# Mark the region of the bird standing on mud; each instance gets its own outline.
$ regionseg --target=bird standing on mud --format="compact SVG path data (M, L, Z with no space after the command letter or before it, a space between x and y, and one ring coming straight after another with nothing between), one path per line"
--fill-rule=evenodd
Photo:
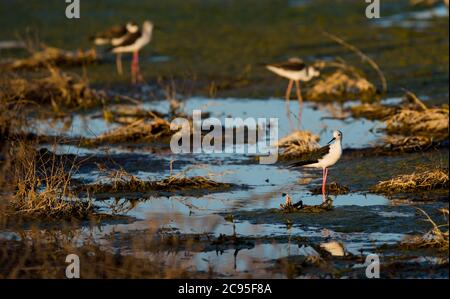
M342 154L342 132L338 131L333 131L333 137L327 145L322 147L316 151L312 153L303 160L292 163L289 167L297 167L301 166L305 167L322 168L323 172L323 179L322 188L323 202L326 203L326 181L328 172L328 168L334 165L340 158Z
M137 31L138 32L128 34L124 40L120 43L112 47L111 51L116 54L123 53L133 53L133 59L131 64L131 68L132 84L137 83L137 81L143 81L143 78L140 72L139 65L139 51L151 41L152 37L153 27L154 27L153 23L149 21L145 21L142 26L142 29Z
M116 46L120 44L127 39L129 35L134 34L140 30L137 24L133 22L129 22L124 25L117 25L110 28L104 31L98 33L94 36L90 38L94 43L94 44L98 46L102 46L107 45ZM118 74L122 75L123 72L122 67L121 53L116 53L116 65Z
M296 85L296 91L299 104L298 123L298 127L300 126L303 107L303 100L300 87L300 81L307 82L314 78L319 76L320 72L312 66L306 65L300 58L294 57L285 62L267 65L266 68L278 75L285 78L289 79L289 83L286 92L286 103L287 115L292 129L293 127L292 122L290 116L290 108L289 103L294 81Z

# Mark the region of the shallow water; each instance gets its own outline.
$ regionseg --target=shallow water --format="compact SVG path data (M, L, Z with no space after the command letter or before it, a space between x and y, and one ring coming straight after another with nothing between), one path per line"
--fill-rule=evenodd
M438 5L431 8L425 9L419 11L409 12L404 12L397 14L383 17L375 21L376 26L385 27L399 27L416 29L423 30L430 26L432 19L437 18L449 17L448 9L444 4Z
M375 133L376 129L383 127L382 123L363 119L353 119L342 112L342 107L338 105L319 106L309 103L305 103L302 115L301 130L308 130L320 136L322 143L327 142L331 137L334 130L344 131L343 147L360 148L375 144L379 141L380 135ZM262 118L268 120L273 117L278 119L278 134L280 138L287 135L291 132L290 122L287 117L284 100L278 99L239 99L235 98L217 99L210 99L199 97L194 97L183 101L185 113L192 116L192 110L199 110L210 113L210 117L219 118L224 125L224 119L228 117L245 119L249 117L257 119ZM92 138L118 127L117 123L109 123L99 116L99 112L94 112L86 115L76 115L68 119L57 120L53 122L43 121L38 122L35 128L31 129L32 133L48 135L61 135L67 137L81 137ZM142 108L148 110L154 110L167 113L169 105L167 101L153 101L143 103ZM297 117L299 106L297 101L290 101L290 107L292 123L297 126ZM114 110L114 105L109 108Z

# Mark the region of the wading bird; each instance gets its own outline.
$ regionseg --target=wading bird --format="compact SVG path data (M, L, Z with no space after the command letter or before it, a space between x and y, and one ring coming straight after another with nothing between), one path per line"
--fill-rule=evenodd
M132 83L136 83L138 81L143 81L143 78L140 72L139 65L139 51L151 41L154 24L149 21L145 21L142 26L142 29L137 31L138 32L128 34L126 38L120 43L112 47L111 51L116 54L123 53L133 53L133 59L131 65L131 69Z
M127 39L129 35L134 34L140 30L137 24L133 22L129 22L124 25L117 25L110 28L104 31L98 33L94 36L90 38L96 46L102 46L107 45L116 46L120 44ZM116 66L118 74L123 74L122 66L121 53L116 53Z
M287 115L292 129L293 126L290 116L290 108L289 103L294 81L296 85L296 90L297 96L299 103L298 126L299 127L301 120L301 116L303 108L303 100L300 87L300 81L306 82L320 75L320 73L318 70L311 66L306 65L300 58L294 57L285 62L280 63L270 64L266 66L267 69L282 77L289 79L289 83L286 92L286 103Z
M301 166L305 167L322 168L323 172L322 192L323 198L323 202L326 203L326 181L329 167L334 165L340 158L342 154L342 132L338 131L333 131L333 137L330 142L326 145L315 151L308 156L301 160L293 163L288 166L291 167L297 167Z

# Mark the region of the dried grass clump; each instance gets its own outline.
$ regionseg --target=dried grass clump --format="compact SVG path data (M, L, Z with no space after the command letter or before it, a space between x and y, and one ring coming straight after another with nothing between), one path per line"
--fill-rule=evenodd
M389 194L394 193L404 193L421 191L425 191L437 189L447 189L449 186L449 178L448 169L442 168L438 168L433 170L423 170L419 169L412 174L400 175L390 180L386 181L382 181L372 188L372 191L378 193L385 193Z
M360 105L354 106L349 109L351 113L354 118L365 118L371 120L383 120L395 114L399 109L398 107L390 106L386 106L379 103L363 103Z
M156 141L171 137L176 131L170 130L170 122L158 117L149 122L143 119L141 119L130 124L105 133L96 138L82 141L84 146L93 146L101 144L117 144L129 142L136 143L143 143Z
M295 131L287 136L282 138L278 141L278 146L280 150L280 158L285 159L289 159L301 157L302 155L310 153L320 147L318 143L320 137L314 134L309 131Z
M94 212L94 208L90 201L83 201L77 198L70 190L73 170L75 170L75 165L69 165L64 161L59 161L53 156L49 157L43 154L36 152L33 146L23 142L21 142L14 150L14 160L12 164L11 175L11 183L15 188L14 195L11 200L10 204L13 211L20 216L28 216L40 218L62 218L69 219L73 218L84 219Z
M84 65L95 62L97 59L97 55L95 49L85 51L81 50L73 51L68 51L53 47L44 46L41 50L35 51L31 53L30 57L19 59L4 63L0 66L4 69L9 70L30 69L34 69L46 67L47 65L64 66Z
M59 70L59 69L52 66L48 66L48 77L33 79L17 78L11 78L3 80L0 92L0 97L2 97L17 101L27 101L35 103L39 105L51 105L55 112L59 112L66 108L88 108L102 103L104 99L104 94L90 88L87 80L76 78Z
M403 149L422 148L437 143L448 140L449 124L449 110L447 104L441 107L429 108L412 93L407 91L405 99L411 103L403 105L397 113L386 119L386 127L385 131L389 134L386 138L385 142L395 148Z
M165 179L154 181L144 181L128 173L122 169L122 170L111 171L108 183L100 183L84 186L78 189L85 190L90 194L101 193L134 192L143 192L158 191L165 192L185 190L192 190L205 189L209 190L218 189L228 189L232 185L214 181L204 177L197 176L191 177L187 177L176 175L172 175Z
M405 240L401 243L402 246L408 248L437 248L442 251L448 252L449 248L449 208L444 208L439 210L443 215L446 220L446 223L439 225L423 210L419 208L416 208L426 216L426 220L432 224L432 229L423 235L410 237Z
M429 135L433 136L437 139L444 139L448 138L448 133L449 111L448 107L442 107L440 108L428 108L424 110L415 110L408 108L401 109L398 113L386 120L386 131L389 133L409 135Z
M307 93L307 99L314 101L322 101L345 100L351 100L355 99L368 100L372 99L376 92L376 89L374 85L356 72L350 72L339 69L322 79L317 80Z
M393 149L399 150L404 152L421 150L426 148L432 145L435 140L430 136L419 136L421 135L414 136L392 135L388 135L384 137L384 141L386 145Z

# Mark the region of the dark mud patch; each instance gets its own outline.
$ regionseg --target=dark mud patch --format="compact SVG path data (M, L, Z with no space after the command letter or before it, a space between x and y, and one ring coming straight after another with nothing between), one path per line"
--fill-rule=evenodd
M392 155L373 155L368 152L356 150L345 150L341 159L337 164L330 169L329 174L331 181L336 181L340 184L351 187L352 192L362 191L366 192L379 182L384 181L401 174L414 172L419 167L423 167L429 169L433 169L444 165L448 165L448 150L444 149L436 149L425 152L407 153Z
M350 192L350 188L348 186L342 185L336 182L330 182L332 183L326 185L325 190L327 194L334 195L342 195L347 194ZM314 195L322 194L322 188L320 186L310 189L310 193Z
M234 218L238 221L248 221L253 224L278 224L283 225L289 223L300 228L306 228L312 225L332 229L337 232L350 233L358 232L371 233L420 233L430 229L430 225L423 221L423 215L418 213L414 206L366 206L365 207L355 206L336 207L329 211L322 213L292 213L288 214L284 213L278 209L274 209L250 211L238 211L233 213ZM445 204L428 205L425 209L432 218L436 216L441 217L433 206L445 206ZM389 212L402 213L415 216L409 217L395 217L387 217L381 212Z
M154 196L169 196L173 195L182 196L199 196L216 192L222 192L249 188L246 186L239 186L234 184L218 182L204 177L195 176L193 177L180 177L172 176L165 179L153 181L147 181L139 179L133 176L129 176L126 181L122 180L114 182L89 184L77 187L76 192L86 195L93 196L98 199L122 196L129 198L144 198Z

